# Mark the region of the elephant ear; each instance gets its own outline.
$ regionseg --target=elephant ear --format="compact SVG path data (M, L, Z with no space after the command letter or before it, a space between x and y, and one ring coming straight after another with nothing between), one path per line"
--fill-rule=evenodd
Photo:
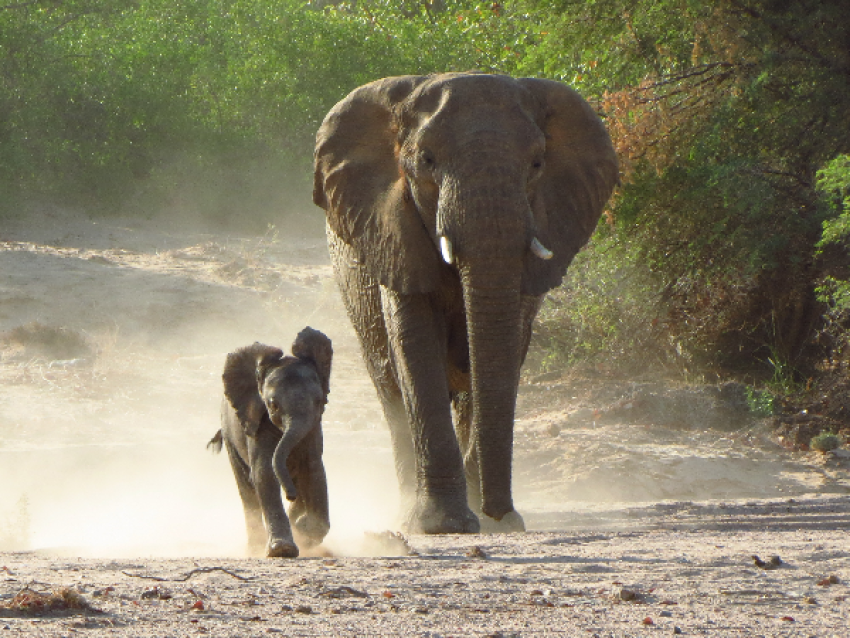
M399 161L399 131L397 119L401 103L427 78L420 76L402 76L379 80L356 89L330 111L319 129L314 157L314 203L324 209L329 227L342 241L351 246L371 276L387 287L402 293L430 292L439 282L440 260L433 240L415 206Z
M281 349L256 342L251 346L243 348L227 355L222 377L225 397L236 412L237 417L248 435L255 436L262 420L268 414L260 392L259 384L263 377L263 371L282 358L283 353Z
M562 83L550 80L525 78L518 81L536 98L540 106L538 124L546 137L545 165L532 203L538 240L555 255L546 261L530 253L526 259L523 276L523 293L540 295L559 285L571 261L592 235L606 203L619 179L617 157L608 134L600 118L579 94Z
M297 336L292 346L292 354L300 359L312 362L315 366L321 380L325 397L329 392L329 385L333 352L331 340L323 333L308 326L303 329Z

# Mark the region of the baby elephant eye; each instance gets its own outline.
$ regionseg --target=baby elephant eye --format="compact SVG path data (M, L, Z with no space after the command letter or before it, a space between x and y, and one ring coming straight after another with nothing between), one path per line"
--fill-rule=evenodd
M430 168L434 166L435 160L433 155L428 149L422 149L419 156L420 162L423 166Z
M272 412L278 412L280 408L279 403L274 398L270 398L267 403L268 409Z

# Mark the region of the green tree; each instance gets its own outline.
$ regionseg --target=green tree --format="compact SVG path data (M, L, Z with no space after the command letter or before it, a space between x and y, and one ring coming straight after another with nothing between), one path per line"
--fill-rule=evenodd
M801 365L811 354L812 338L823 311L814 294L823 269L815 256L823 221L835 214L816 189L815 172L828 160L850 149L850 29L843 2L730 0L708 4L688 1L601 0L593 2L527 2L522 5L547 16L537 45L519 67L528 73L557 74L599 101L619 153L626 183L610 213L617 233L658 278L658 319L668 330L658 337L697 362L726 365L774 360Z

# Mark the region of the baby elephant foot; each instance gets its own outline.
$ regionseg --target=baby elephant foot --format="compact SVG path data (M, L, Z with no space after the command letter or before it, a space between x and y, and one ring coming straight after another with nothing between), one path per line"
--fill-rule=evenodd
M274 558L294 558L299 556L299 550L293 541L273 538L269 540L266 551L267 557Z
M480 517L481 529L481 533L500 533L523 532L525 531L524 521L520 514L513 509L498 520L482 514Z
M480 529L478 518L468 507L465 502L455 502L444 499L437 499L433 495L419 498L407 517L403 527L408 534L451 534L478 533Z

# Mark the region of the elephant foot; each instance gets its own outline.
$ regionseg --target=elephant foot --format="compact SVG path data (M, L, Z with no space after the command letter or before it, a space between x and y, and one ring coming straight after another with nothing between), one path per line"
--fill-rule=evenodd
M295 543L290 540L274 539L270 539L266 551L266 556L270 558L294 558L299 556L299 550Z
M329 531L329 524L318 517L306 514L297 518L293 524L293 532L296 536L299 545L309 548L317 545L321 543Z
M524 532L525 528L524 521L520 514L513 509L498 520L482 514L480 518L481 533L501 533Z
M479 520L465 503L455 504L445 504L432 497L426 497L419 499L410 512L403 526L404 530L410 534L453 534L478 533L480 529Z

